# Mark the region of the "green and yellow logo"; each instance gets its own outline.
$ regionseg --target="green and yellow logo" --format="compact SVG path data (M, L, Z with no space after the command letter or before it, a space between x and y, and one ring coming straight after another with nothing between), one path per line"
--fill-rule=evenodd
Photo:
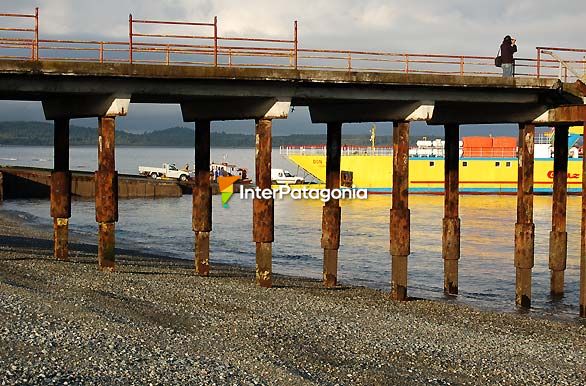
M240 179L240 176L218 176L218 182L219 188L221 195L222 205L224 208L228 208L228 202L234 193L234 189L233 184Z

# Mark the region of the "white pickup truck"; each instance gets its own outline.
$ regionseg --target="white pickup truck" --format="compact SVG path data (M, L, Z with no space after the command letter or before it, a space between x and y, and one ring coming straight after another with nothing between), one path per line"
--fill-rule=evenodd
M271 169L271 179L274 183L282 185L287 184L302 184L305 182L303 177L293 175L289 171L282 169Z
M172 178L177 179L181 181L187 181L189 178L189 171L183 170L178 170L175 164L170 164L164 163L162 168L149 167L143 166L139 166L139 174L148 177L155 179L160 178Z

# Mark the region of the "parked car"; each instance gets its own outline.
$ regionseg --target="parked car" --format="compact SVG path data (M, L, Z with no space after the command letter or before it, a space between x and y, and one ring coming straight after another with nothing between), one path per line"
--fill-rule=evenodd
M305 181L303 177L297 176L294 175L287 170L281 169L271 169L271 180L276 184L303 184Z
M164 163L162 168L139 166L139 174L148 177L155 179L162 178L172 178L177 179L181 181L187 181L189 178L189 171L185 170L180 170L173 164Z

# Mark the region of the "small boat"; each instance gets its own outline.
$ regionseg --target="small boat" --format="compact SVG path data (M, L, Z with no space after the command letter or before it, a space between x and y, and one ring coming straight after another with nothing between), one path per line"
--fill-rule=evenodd
M217 181L218 176L240 176L238 183L243 184L251 184L252 180L248 176L248 170L233 164L225 163L227 162L219 163L212 162L210 165L210 174L213 181Z

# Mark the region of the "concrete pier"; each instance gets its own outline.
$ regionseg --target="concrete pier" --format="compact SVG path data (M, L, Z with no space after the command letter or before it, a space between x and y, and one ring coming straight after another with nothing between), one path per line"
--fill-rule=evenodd
M581 80L573 83L541 77L506 78L483 76L461 76L445 73L390 73L382 71L300 67L257 68L233 65L226 67L215 61L213 66L174 65L169 57L165 65L146 64L139 61L103 63L103 50L98 62L46 60L14 60L6 58L0 60L0 100L42 101L46 119L55 121L57 126L55 166L51 180L52 212L55 230L55 256L65 259L67 255L67 222L70 215L70 201L79 181L69 177L69 165L62 150L68 145L62 135L70 118L99 117L98 169L95 174L96 219L99 224L99 245L98 260L100 269L110 271L115 269L115 224L118 218L117 198L122 195L115 166L115 118L127 114L129 102L180 104L184 121L197 122L196 160L198 175L193 194L192 226L196 241L195 263L197 273L206 277L209 272L209 237L211 229L211 213L208 170L209 164L209 126L211 121L255 119L256 125L256 182L260 189L271 189L271 143L272 119L287 118L290 106L308 106L313 123L328 123L327 175L326 183L330 189L340 187L340 122L393 122L393 193L390 213L391 295L396 300L407 300L407 261L410 254L409 167L409 126L411 121L424 121L431 125L445 125L446 131L445 194L442 244L444 267L444 292L450 296L458 293L458 262L460 253L459 182L457 144L459 125L512 123L519 124L518 212L515 233L516 303L524 307L531 305L531 272L534 260L533 189L533 142L536 125L557 126L555 180L550 249L553 295L563 293L566 247L565 206L566 188L564 160L567 156L560 140L564 127L584 123L586 88ZM274 199L262 197L253 201L253 240L256 244L256 282L263 287L272 287L272 244L274 240ZM340 240L340 205L331 199L323 208L321 244L324 251L324 286L337 285L337 257ZM581 313L586 312L585 265L583 261L581 285ZM13 176L4 175L4 182ZM582 262L586 254L583 247Z
M54 169L51 175L51 217L53 217L54 237L54 257L59 260L68 260L68 223L71 216L71 174L69 168L69 119L64 118L55 120L54 129Z
M442 256L444 260L444 293L448 295L454 295L458 294L458 261L460 257L460 231L459 204L459 125L445 125L445 156L444 165L445 171L444 192L444 211L442 241Z
M324 205L323 209L321 246L324 250L323 273L323 282L325 287L335 287L337 283L338 250L340 245L341 210L338 199L330 198ZM334 122L327 125L327 142L326 165L326 189L340 189L340 184L341 141L341 134L342 124L338 122Z
M515 256L514 256L516 271L516 305L527 308L531 306L531 295L532 269L534 265L534 247L535 227L533 221L533 188L534 166L534 142L535 126L531 124L519 124L519 152L518 175L517 204L517 221L515 225Z
M392 208L390 212L390 252L392 256L391 271L392 278L391 285L391 297L395 300L407 300L407 295L408 257L410 253L410 212L408 203L409 191L408 193L409 170L409 122L394 122L393 127L393 175Z
M582 318L586 318L586 177L586 157L582 157L582 217L580 223L580 289L580 315ZM584 118L584 125L586 128L586 115Z
M115 118L111 117L99 117L98 134L99 138L98 145L98 169L96 173L96 220L98 224L98 261L99 269L103 271L114 271L115 267L115 224L118 220L118 182L117 173L115 169Z
M563 295L564 291L564 273L566 268L567 254L566 210L567 200L567 181L568 159L568 134L569 126L565 125L558 125L555 127L554 150L554 167L552 205L552 229L550 233L549 244L549 267L551 271L551 295L555 297Z
M256 281L257 285L268 288L272 287L272 243L274 240L274 202L273 198L255 198L253 202L253 239L256 244ZM258 119L256 122L256 154L255 158L256 178L256 186L261 189L271 189L271 161L272 139L271 135L272 123L272 119Z
M195 234L195 269L197 274L201 276L209 276L209 251L210 233L212 229L212 210L210 178L210 121L196 121L195 126L196 133L195 146L195 184L193 188L193 216L192 223Z

